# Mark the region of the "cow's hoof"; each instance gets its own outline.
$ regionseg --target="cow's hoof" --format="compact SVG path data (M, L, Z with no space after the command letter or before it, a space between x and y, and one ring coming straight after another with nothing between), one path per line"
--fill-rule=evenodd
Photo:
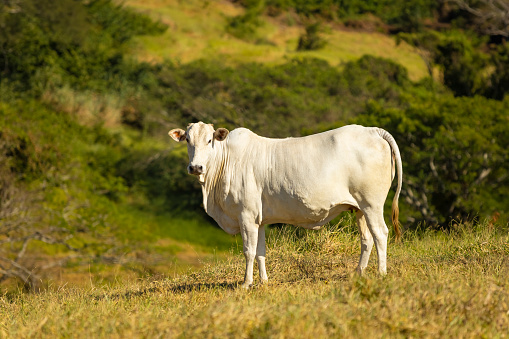
M252 287L252 283L243 283L240 287L242 288L240 289L246 290L250 289Z

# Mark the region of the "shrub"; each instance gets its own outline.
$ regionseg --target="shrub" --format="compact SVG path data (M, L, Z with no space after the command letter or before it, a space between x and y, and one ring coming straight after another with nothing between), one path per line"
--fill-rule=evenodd
M478 50L471 40L460 34L448 36L441 40L437 47L437 53L434 61L442 67L444 84L452 90L456 96L472 96L478 93L482 93L485 86L482 70L486 68L486 56Z
M509 184L503 165L508 156L509 142L503 127L507 119L508 101L498 102L479 97L471 98L452 98L446 95L436 96L430 94L420 99L412 95L404 96L407 108L385 108L373 101L368 104L365 112L352 121L360 124L380 126L391 132L397 141L403 158L404 178L403 197L412 208L402 208L403 213L411 213L406 217L415 221L424 220L430 224L448 225L451 220L466 220L478 217L488 218L495 214L504 214L504 207L509 201L496 187Z
M156 22L131 10L115 4L110 0L97 0L86 2L70 0L55 1L43 0L28 0L18 3L18 10L6 11L7 4L0 4L0 23L3 33L0 37L0 63L3 67L1 81L14 81L20 90L26 91L30 90L41 96L47 86L68 84L75 88L86 89L108 89L108 82L114 83L124 76L120 73L124 60L122 46L136 34L160 34L167 28L162 23Z
M445 33L439 33L432 31L418 34L402 34L398 35L398 40L403 40L421 50L421 52L431 76L435 65L439 66L442 72L443 83L457 96L471 96L485 92L486 88L486 77L488 66L488 58L480 49L484 41L474 35L470 35L457 31L452 31Z
M112 199L118 199L125 191L122 181L108 173L111 167L105 159L99 159L99 152L88 152L87 147L103 147L111 141L111 137L98 137L95 133L105 133L100 127L94 131L77 124L70 115L57 113L32 100L25 98L27 102L0 103L0 114L3 118L0 122L0 231L2 235L0 242L0 281L10 278L18 279L27 289L38 290L46 270L72 263L78 264L83 260L89 262L93 259L98 262L105 260L116 260L119 248L116 227L109 222L109 213L112 209ZM114 158L110 151L105 158L109 161ZM100 169L92 165L102 162L104 167Z
M494 68L489 78L489 84L486 89L485 95L490 98L501 100L509 93L509 46L503 45L498 47L496 51L491 54L491 58Z
M186 169L188 162L187 153L182 147L172 152L151 150L135 151L129 153L115 164L116 173L124 179L126 184L132 192L139 192L136 194L142 194L149 199L155 210L168 211L179 211L186 210L205 214L202 208L202 195L199 183L194 176L188 175Z
M311 50L317 50L325 47L327 42L320 35L321 31L322 31L320 23L316 22L317 23L312 23L306 26L305 30L305 34L301 35L299 38L297 49L298 51Z
M236 16L229 18L227 23L226 30L228 33L240 39L245 39L249 40L255 38L256 29L262 24L259 17L263 12L264 6L264 2L259 0L255 0L253 1L246 1L244 4L247 8L244 14Z

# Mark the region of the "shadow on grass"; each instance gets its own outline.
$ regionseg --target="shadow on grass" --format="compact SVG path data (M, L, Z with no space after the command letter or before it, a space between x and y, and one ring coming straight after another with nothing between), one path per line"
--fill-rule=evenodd
M120 299L129 300L133 298L145 296L156 293L161 292L176 294L182 294L191 292L195 292L215 290L224 290L222 291L241 289L242 281L238 281L236 282L199 283L187 283L181 284L163 283L157 286L147 288L139 290L134 290L121 293L104 294L92 296L93 299L97 301L106 300L118 300ZM338 273L326 277L318 276L302 276L285 279L285 281L270 281L268 286L272 285L289 284L291 285L301 283L306 281L309 282L341 282L349 280L352 275L352 272L347 273ZM266 285L255 284L249 289L256 289Z
M136 297L146 296L158 292L167 292L177 294L181 294L190 292L212 290L218 289L223 290L234 290L241 287L242 282L226 283L228 282L221 282L219 283L204 283L184 284L152 287L134 291L129 291L122 293L107 294L92 296L96 301L105 300L114 300L123 299L127 300Z
M230 283L225 282L217 283L206 283L184 284L169 287L168 290L174 293L185 293L193 291L200 291L216 289L227 290L234 290L241 287L242 282L238 282Z

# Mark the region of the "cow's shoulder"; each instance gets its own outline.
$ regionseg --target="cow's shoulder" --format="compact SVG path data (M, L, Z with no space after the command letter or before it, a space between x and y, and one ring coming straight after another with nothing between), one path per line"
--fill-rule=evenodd
M246 128L241 127L233 130L229 133L229 138L232 139L236 139L234 140L241 139L250 138L254 136L258 136L255 133L250 130Z
M230 150L237 149L243 149L248 146L256 143L260 138L258 135L246 128L236 128L228 134L228 146Z

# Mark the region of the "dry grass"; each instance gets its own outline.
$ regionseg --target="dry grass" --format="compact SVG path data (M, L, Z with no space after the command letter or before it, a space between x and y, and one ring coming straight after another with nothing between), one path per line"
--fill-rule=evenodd
M359 244L355 232L345 229L328 229L317 232L288 229L270 232L268 253L268 270L270 282L267 286L257 285L249 291L239 290L244 262L239 248L225 260L207 264L203 270L172 279L144 280L118 283L115 287L89 285L86 289L64 286L39 294L24 294L4 295L0 300L0 337L103 337L114 338L137 337L189 337L193 338L254 337L308 338L313 337L442 337L451 338L506 337L509 323L509 248L507 229L486 224L477 225L456 225L448 232L406 232L402 244L391 244L389 248L389 275L383 279L375 274L376 260L372 260L367 276L362 278L351 274L356 264Z
M219 62L233 64L248 62L257 62L269 64L278 64L286 62L290 58L310 56L324 59L334 66L357 59L366 54L392 59L406 67L412 80L418 80L427 75L426 66L415 50L405 43L397 45L392 37L376 32L358 32L331 26L324 36L328 43L325 48L317 51L296 52L299 37L305 30L305 26L289 14L274 18L266 16L261 19L263 23L258 29L257 34L259 38L252 41L246 41L235 38L225 32L228 18L243 13L243 8L225 0L216 1L202 0L126 0L125 4L160 20L169 26L167 32L160 36L149 36L137 38L137 43L132 49L134 54L140 59L146 61L161 61L167 58L185 63L201 58L215 59Z

